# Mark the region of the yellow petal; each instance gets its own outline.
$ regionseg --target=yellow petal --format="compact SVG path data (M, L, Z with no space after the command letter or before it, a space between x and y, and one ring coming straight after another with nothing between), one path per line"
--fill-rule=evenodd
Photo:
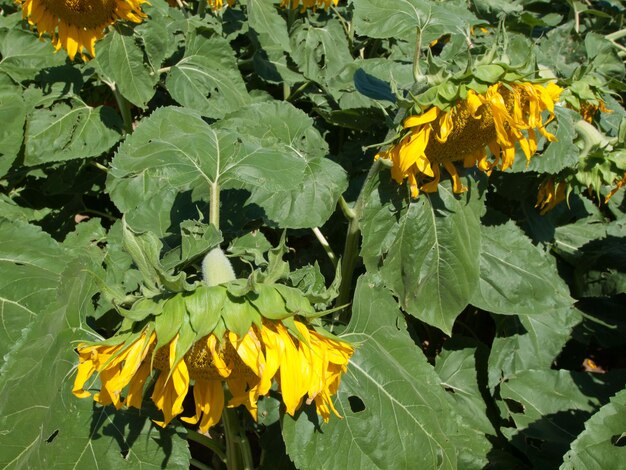
M427 112L420 115L413 115L408 117L404 122L403 127L405 128L414 127L434 121L438 117L439 109L435 107L431 107Z

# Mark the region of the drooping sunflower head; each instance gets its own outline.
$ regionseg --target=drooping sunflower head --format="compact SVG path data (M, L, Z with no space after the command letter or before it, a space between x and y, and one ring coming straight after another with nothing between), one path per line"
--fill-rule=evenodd
M73 60L77 53L85 59L95 56L95 42L103 37L105 28L120 20L125 20L140 23L146 16L141 9L141 5L148 0L16 0L17 4L22 2L23 16L32 27L36 27L40 38L45 34L51 35L53 45L57 51L62 47L67 51L69 57Z
M190 293L178 293L163 301L145 299L133 307L129 316L140 318L144 312L153 312L130 326L130 332L119 334L104 342L79 345L77 349L80 357L73 392L79 398L91 396L92 378L97 372L101 384L98 392L93 395L95 402L105 405L141 407L144 389L153 373L158 374L150 397L163 415L162 427L183 412L183 402L192 385L196 414L181 419L198 426L203 433L218 422L225 404L224 389L225 385L232 396L226 407L244 405L256 419L257 399L268 394L274 382L279 386L287 413L293 415L303 402L315 404L318 413L327 422L332 411L339 416L332 403L332 397L338 390L342 374L346 371L354 347L306 320L316 312L298 290L279 284L260 284L250 291L242 279L214 286L203 286Z
M432 106L423 113L412 115L405 119L403 126L405 130L398 142L375 157L392 160L392 176L399 184L408 179L413 197L418 197L419 191L432 192L437 190L441 174L440 167L444 167L453 179L453 188L456 193L465 191L453 162L462 162L467 167L477 166L480 170L489 174L496 167L504 171L514 163L516 142L529 161L537 149L537 131L551 142L556 138L544 128L554 117L554 106L562 90L554 82L544 85L527 82L499 82L489 86L482 94L468 88L463 97L445 109Z

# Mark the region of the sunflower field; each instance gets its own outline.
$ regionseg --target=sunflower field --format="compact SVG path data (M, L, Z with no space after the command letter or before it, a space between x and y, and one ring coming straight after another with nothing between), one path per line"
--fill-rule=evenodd
M626 460L626 3L620 0L471 0L0 0L0 469L431 469L619 469Z

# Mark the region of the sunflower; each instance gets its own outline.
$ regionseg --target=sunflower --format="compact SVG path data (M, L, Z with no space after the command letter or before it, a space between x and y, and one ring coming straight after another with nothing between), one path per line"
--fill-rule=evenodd
M321 8L327 10L332 6L337 6L339 1L340 0L281 0L281 7L288 8L294 10L300 6L300 10L303 12L310 8L314 9Z
M454 192L458 193L467 190L461 183L454 162L463 162L465 167L475 166L488 174L496 167L504 171L512 165L515 157L515 142L519 145L528 160L537 152L537 131L549 141L556 141L555 137L544 128L554 117L554 107L562 89L553 83L542 85L528 82L518 83L506 83L500 82L492 85L482 94L468 88L465 99L445 110L433 106L421 114L408 116L403 123L403 128L409 131L395 144L375 156L392 161L392 176L399 184L408 179L413 197L418 197L419 191L432 192L437 191L442 165L452 177ZM542 114L545 110L549 114L544 121ZM487 153L487 148L492 153L491 159Z
M233 298L231 290L244 286L241 282L235 281L224 285L199 288L191 294L178 294L168 300L172 308L166 305L161 308L154 304L156 316L134 324L135 333L120 334L104 342L78 345L79 362L73 389L74 395L80 398L91 396L89 381L97 372L101 386L92 398L102 405L141 407L144 389L152 373L158 374L150 397L163 415L163 420L156 423L164 426L183 412L183 402L193 384L195 415L181 418L186 422L198 425L201 432L205 432L219 422L224 406L232 407L244 405L256 420L258 398L267 395L274 382L278 385L287 413L293 415L303 403L313 404L326 423L332 414L339 415L332 402L332 397L338 390L342 374L346 372L354 347L318 327L314 327L288 310L288 304L304 314L313 309L296 289L280 285L258 285L256 292ZM187 317L172 337L159 326L159 320L181 308L186 309ZM225 404L224 385L233 397ZM230 331L227 325L235 325Z
M235 0L207 0L209 5L213 11L217 11L222 10L223 6L224 8L224 3L226 3L228 7L232 7L235 3Z
M45 32L51 36L53 45L57 51L63 46L72 61L78 52L85 61L88 57L83 53L84 49L90 57L95 57L94 43L103 37L105 28L120 20L126 20L138 23L142 22L146 16L142 11L140 6L148 0L15 0L23 5L22 15L32 26L36 26L40 39Z

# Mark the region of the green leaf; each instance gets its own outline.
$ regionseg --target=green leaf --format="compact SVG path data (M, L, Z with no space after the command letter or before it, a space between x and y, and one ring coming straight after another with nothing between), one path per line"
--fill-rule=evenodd
M265 254L273 247L261 231L255 231L233 240L230 244L227 251L234 256L247 261L252 262L257 266L267 265L267 261L265 258Z
M283 422L283 435L288 453L298 468L355 468L366 469L457 468L457 433L466 431L451 407L433 369L409 335L395 301L387 291L375 285L369 277L360 277L355 294L352 320L342 338L357 346L333 403L344 419L332 416L327 424L313 412L301 411L293 418L285 416ZM464 444L482 464L486 464L485 455L488 449L484 440L472 440Z
M268 44L280 46L285 52L291 52L290 46L289 35L286 22L278 12L273 2L262 0L247 0L247 7L248 19L249 27L256 33L260 35L262 45Z
M164 60L175 52L177 47L177 42L173 33L167 26L167 21L169 20L159 8L163 8L166 12L168 7L156 6L149 7L141 5L145 11L151 17L135 27L135 33L139 35L143 43L144 49L151 65L152 69L157 70L160 68Z
M603 375L561 370L528 370L519 372L501 385L500 395L506 402L516 428L502 428L503 434L509 438L514 446L526 454L536 468L557 468L570 444L583 429L585 421L613 394L623 387L624 374L620 373L612 378L609 373Z
M339 73L345 66L353 61L344 29L339 21L335 19L326 22L323 26L319 26L304 22L297 25L291 33L292 51L290 55L296 63L305 77L318 83L324 83Z
M150 467L189 468L189 451L183 430L172 427L161 429L153 424L146 413L132 410L116 411L110 407L94 406L92 399L76 399L71 393L73 380L72 368L78 361L72 342L85 339L89 333L84 320L93 313L91 298L97 291L87 266L79 260L71 263L63 273L57 300L51 303L37 318L13 357L5 366L0 377L0 426L4 431L0 436L0 466L7 469L30 468L120 468L145 468Z
M573 303L567 286L560 277L553 262L547 254L534 246L531 242L512 221L503 225L481 227L480 279L479 288L474 291L470 301L476 307L498 314L520 314L529 315L540 314L548 310L564 308Z
M482 204L475 186L468 192L460 196L452 194L450 185L447 181L439 185L438 193L423 194L416 200L404 205L401 201L390 201L388 194L373 190L364 210L363 231L364 241L362 251L367 269L374 272L380 263L380 273L383 281L397 296L402 307L417 318L450 334L455 318L467 305L478 284L479 276L480 225L478 217Z
M53 47L49 41L40 41L34 33L17 29L0 29L0 73L4 73L10 77L16 82L33 79L41 69L60 65L64 63L67 56L64 52L56 54Z
M471 25L481 23L464 5L448 2L444 5L424 0L404 0L397 2L381 2L377 0L359 0L354 2L354 18L353 22L355 30L358 34L375 38L394 38L415 41L417 28L422 29L422 46L444 34L465 34Z
M513 376L518 372L530 369L549 369L571 336L572 328L582 320L580 312L576 308L568 307L555 310L542 311L538 314L518 317L514 316L500 316L494 315L496 322L496 335L493 342L489 359L488 375L489 379L489 388L493 390L498 384Z
M24 126L26 115L26 106L18 88L11 85L8 79L4 79L0 74L0 122L2 122L0 129L0 178L4 176L10 169L21 148L24 137Z
M618 468L620 464L626 457L626 448L621 444L617 444L624 439L624 424L626 420L626 390L622 390L612 397L609 403L605 405L585 423L585 430L571 443L570 450L565 454L563 464L560 468L564 470L572 469L583 470L600 468Z
M478 376L478 370L482 369L487 359L487 350L481 343L462 337L457 337L445 342L443 351L437 356L435 369L441 380L441 384L447 392L447 396L457 412L463 416L467 423L471 424L472 431L495 436L496 432L487 415L487 406L481 394Z
M326 280L320 269L319 265L316 260L315 265L309 265L298 269L290 273L289 278L292 285L301 291L308 300L314 304L318 303L327 304L333 300L338 296L338 291L341 281L341 263L338 263L335 272L335 277L330 287L326 288Z
M264 145L284 144L294 151L305 166L301 186L285 191L276 191L266 187L258 187L247 202L262 206L269 218L283 228L308 228L322 225L335 210L337 201L347 186L346 174L340 166L324 157L328 152L327 144L313 125L313 120L300 110L287 103L275 101L251 105L229 116L217 126L230 129L258 137Z
M163 256L161 262L165 269L171 269L184 267L220 244L222 240L222 236L219 230L212 225L206 224L199 221L189 220L185 220L180 225L181 235L180 244Z
M127 100L138 107L145 108L149 100L154 96L155 90L154 86L158 80L158 76L149 66L144 63L144 52L137 44L132 32L123 27L119 26L114 28L100 41L96 45L96 57L95 62L101 70L103 78L107 82L112 83Z
M120 147L112 163L107 186L112 199L123 213L137 208L146 215L170 217L170 207L149 207L143 204L145 200L172 191L182 192L191 190L200 197L208 198L210 185L217 183L224 189L241 186L254 192L260 188L273 191L292 190L301 183L306 163L293 149L276 145L269 147L262 146L256 138L214 129L205 123L199 115L182 108L160 108L142 122Z
M172 97L180 104L211 118L221 118L226 114L242 107L251 101L242 78L238 70L233 51L227 41L219 37L206 37L197 33L188 41L184 57L175 65L171 69L167 77L166 86Z
M61 247L46 233L39 228L24 222L13 222L0 218L0 321L2 325L0 332L0 367L5 363L7 352L14 358L15 350L24 342L24 337L36 319L55 299L57 287L61 280L60 276L67 262L68 253Z
M120 118L112 108L106 106L92 107L80 102L72 106L62 103L57 104L51 110L43 109L34 110L28 119L24 163L30 166L73 159L95 157L107 151L121 138L123 124Z

